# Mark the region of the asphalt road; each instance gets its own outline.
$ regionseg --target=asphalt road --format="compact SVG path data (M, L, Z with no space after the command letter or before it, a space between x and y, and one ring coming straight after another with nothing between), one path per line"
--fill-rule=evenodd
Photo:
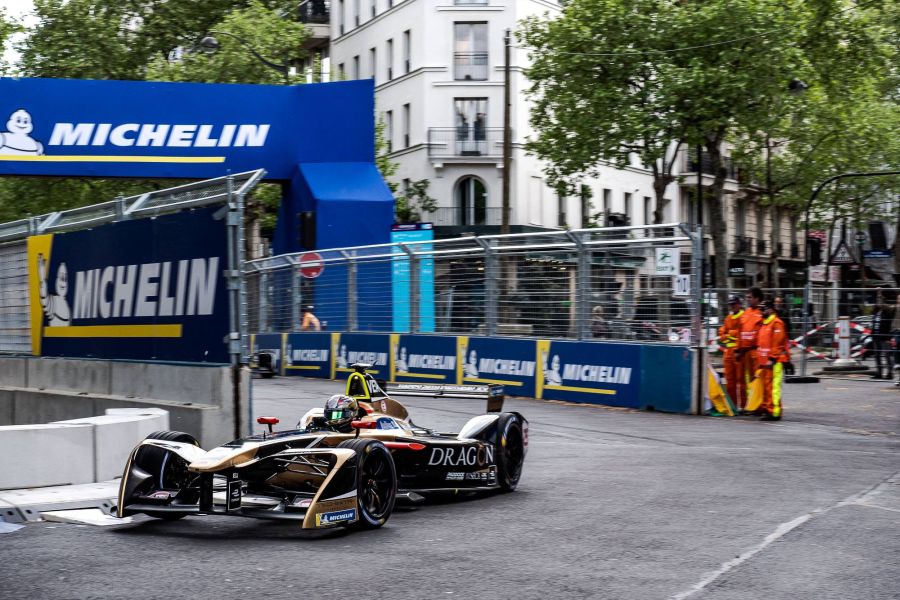
M195 517L172 523L152 520L114 530L41 522L0 537L0 598L234 598L250 596L273 598L513 598L704 599L900 599L900 392L883 382L829 380L819 384L786 387L786 418L778 424L746 419L702 418L513 399L506 405L530 419L530 448L519 490L512 494L431 503L415 511L395 512L384 529L309 537L288 524L219 517ZM341 387L338 383L281 378L253 382L256 414L272 414L288 426ZM481 401L405 398L415 421L443 430L454 430L483 409Z

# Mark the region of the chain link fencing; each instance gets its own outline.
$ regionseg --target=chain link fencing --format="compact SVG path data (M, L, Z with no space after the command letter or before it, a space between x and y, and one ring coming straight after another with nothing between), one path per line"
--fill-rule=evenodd
M303 306L310 305L323 326L328 331L421 333L587 339L690 344L699 333L700 321L697 284L700 267L694 236L678 224L482 236L324 250L271 257L244 263L249 331L275 333L300 330Z

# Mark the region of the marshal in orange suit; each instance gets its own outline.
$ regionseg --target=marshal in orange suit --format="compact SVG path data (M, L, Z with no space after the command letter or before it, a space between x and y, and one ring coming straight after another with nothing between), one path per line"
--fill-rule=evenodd
M746 398L743 366L737 355L737 349L740 332L740 319L743 313L742 299L738 296L733 295L728 299L730 311L725 317L722 325L718 331L720 344L724 349L723 365L726 384L726 390L733 403L739 408L743 406L742 398Z
M765 412L762 420L780 420L782 415L782 406L781 395L784 372L783 366L790 361L787 333L784 324L778 317L774 309L774 304L768 300L761 303L763 319L758 335L757 360L760 376L763 381L763 398L762 407Z

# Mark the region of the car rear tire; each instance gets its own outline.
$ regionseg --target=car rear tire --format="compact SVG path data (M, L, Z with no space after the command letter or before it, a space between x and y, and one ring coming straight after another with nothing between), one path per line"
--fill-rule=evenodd
M357 494L359 509L359 518L354 526L364 529L373 529L381 527L390 517L396 500L397 484L396 468L390 451L379 440L355 438L341 442L337 447L351 449L356 452Z
M521 474L525 456L525 432L522 418L513 413L502 413L499 418L497 424L497 441L496 448L497 454L498 482L503 492L511 492L515 490L518 484Z
M184 461L172 453L160 448L149 446L142 446L135 457L135 465L153 475L154 486L157 490L180 491L188 474ZM191 444L199 446L198 441L191 435L183 432L173 431L157 431L148 435L145 439L154 439ZM160 511L146 511L148 516L165 520L178 520L187 515Z

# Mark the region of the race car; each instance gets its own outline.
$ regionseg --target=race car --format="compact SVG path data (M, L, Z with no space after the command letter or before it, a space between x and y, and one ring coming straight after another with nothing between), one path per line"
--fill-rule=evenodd
M131 452L124 470L114 514L120 518L138 514L172 520L191 515L215 514L297 521L304 530L340 527L379 528L388 520L397 501L419 502L427 495L444 492L511 492L518 486L528 445L528 421L518 412L489 413L470 419L459 433L439 433L412 423L405 406L389 396L366 370L370 365L355 364L348 378L345 394L330 397L323 408L309 410L292 431L272 431L278 419L267 417L256 419L269 430L204 452L192 435L173 431L152 433Z

